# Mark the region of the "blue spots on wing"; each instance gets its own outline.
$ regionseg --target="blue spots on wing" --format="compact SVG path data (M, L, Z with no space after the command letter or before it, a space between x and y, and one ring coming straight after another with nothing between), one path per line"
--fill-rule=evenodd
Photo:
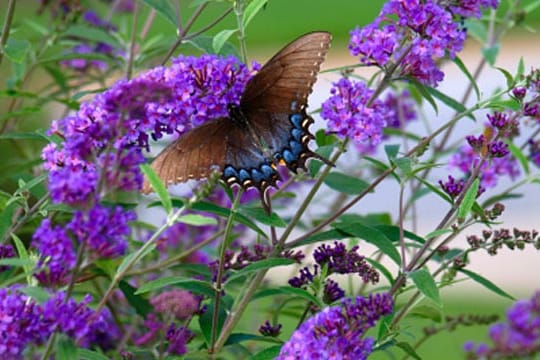
M244 188L255 187L262 191L270 186L274 186L276 182L280 178L275 165L284 163L291 171L295 172L300 168L305 169L305 163L308 158L314 156L307 146L309 141L313 137L309 132L308 128L314 121L304 113L294 113L289 116L290 124L292 125L288 131L288 137L279 141L280 135L275 143L281 143L282 148L276 149L269 160L262 152L257 154L257 160L250 165L244 164L234 165L226 165L223 170L223 178L228 185L238 184ZM259 165L252 166L258 162L255 162L260 159ZM287 136L286 131L282 134Z

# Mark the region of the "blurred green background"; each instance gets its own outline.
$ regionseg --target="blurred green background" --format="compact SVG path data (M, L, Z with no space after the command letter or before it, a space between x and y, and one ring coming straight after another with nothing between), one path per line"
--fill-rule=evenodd
M270 0L265 8L251 23L247 32L248 55L261 62L284 44L301 34L315 30L324 30L332 32L334 39L332 51L345 54L349 31L355 27L367 24L377 15L384 1L380 0L365 1L359 0ZM467 328L459 328L450 334L444 332L427 341L418 353L424 359L451 360L464 358L461 349L464 341L469 340L481 341L486 339L487 327L474 326ZM453 293L446 297L443 313L448 315L467 314L498 314L502 316L511 302L478 288L474 293L466 296L461 293ZM31 20L45 27L53 26L47 11L39 17L36 13L38 2L34 0L18 1L13 26L13 35L20 39L28 38L33 44L31 37L36 35L28 26L27 21ZM34 142L22 144L0 139L0 150L4 164L0 178L0 183L7 180L16 182L16 178L6 165L16 166L22 157L32 157L31 153L37 154L44 143ZM19 124L18 131L30 131L36 128L46 128L55 116L45 112L26 116L23 123ZM229 7L227 2L216 2L210 4L192 28L197 31ZM158 37L174 40L175 32L174 25L157 16L147 38ZM407 321L402 324L410 333L410 338L399 339L413 343L421 334L421 326L427 325L428 321ZM540 10L533 15L525 19L522 27L518 28L512 35L527 37L526 27L537 28L540 21ZM10 62L5 59L0 68L0 78L3 89L14 70ZM224 29L234 29L236 22L231 13L223 22L208 33L215 34ZM132 19L127 15L115 15L113 21L122 29L130 29ZM181 1L180 13L184 23L195 8L187 1ZM108 5L94 0L86 3L103 15L107 12ZM395 357L378 351L370 359L402 358L402 353L394 353ZM148 6L144 6L139 23L141 29L149 11ZM41 82L40 77L36 76L27 90L37 89ZM7 1L3 0L0 4L0 20L3 21ZM0 98L0 115L5 113L7 100ZM522 3L532 4L535 0L529 0ZM236 39L232 38L232 42L236 44Z

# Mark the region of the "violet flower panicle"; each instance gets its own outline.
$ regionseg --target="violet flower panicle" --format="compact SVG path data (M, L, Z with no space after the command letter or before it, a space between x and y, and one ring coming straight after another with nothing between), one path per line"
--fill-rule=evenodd
M374 326L379 318L392 312L393 308L393 299L387 294L375 294L367 298L359 297L343 300L341 305L326 308L305 321L291 336L289 340L284 344L276 360L323 360L328 359L359 360L366 359L373 349L374 339L370 337L363 338L367 330Z

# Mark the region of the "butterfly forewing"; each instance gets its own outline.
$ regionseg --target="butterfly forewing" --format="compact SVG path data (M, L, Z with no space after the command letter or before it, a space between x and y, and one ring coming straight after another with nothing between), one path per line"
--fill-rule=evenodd
M302 36L286 46L266 63L247 85L241 100L241 107L249 119L249 112L253 110L264 110L281 113L289 113L305 107L309 95L316 80L316 76L330 46L331 36L329 32L314 32Z

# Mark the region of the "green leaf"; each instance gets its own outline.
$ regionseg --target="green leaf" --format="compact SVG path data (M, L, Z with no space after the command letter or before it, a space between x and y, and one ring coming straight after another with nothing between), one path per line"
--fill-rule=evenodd
M121 46L120 45L115 37L111 36L108 32L102 29L97 27L79 24L74 24L69 27L64 34L68 37L74 37L89 40L95 42L109 44L117 48Z
M400 158L397 158L393 160L393 161L402 172L406 175L410 175L412 172L412 160L409 158L404 157Z
M196 280L186 279L185 277L173 276L168 276L144 283L135 293L135 295L138 295L157 290L164 288L164 287L174 285L197 294L205 295L211 297L215 295L215 291L212 285L207 282Z
M334 226L340 230L351 235L352 236L360 238L374 245L383 253L393 260L397 265L401 264L400 256L393 243L388 239L384 233L375 228L366 226L358 223L339 223Z
M186 41L186 44L190 45L200 51L204 53L211 54L215 54L213 46L214 38L206 35L200 35L196 37ZM225 42L220 51L217 55L232 55L239 56L238 49L229 42Z
M324 307L324 304L316 297L304 289L291 287L292 286L283 286L283 287L263 289L256 293L255 293L251 301L266 297L273 297L277 295L285 295L299 297L305 300L314 304L319 307Z
M391 285L395 284L394 283L394 280L391 272L379 262L376 261L366 257L365 259L368 263L381 272Z
M28 266L33 267L35 266L36 262L30 259L10 258L3 258L1 259L0 260L0 266L12 266L17 267Z
M409 312L408 316L431 320L438 323L442 322L442 315L441 310L442 309L427 305L420 305L415 307Z
M463 269L459 269L458 271L463 273L473 280L482 285L489 290L500 296L513 300L515 300L515 298L510 295L496 285L492 282L484 277L476 273L469 270Z
M398 144L394 144L392 145L385 145L384 148L388 160L391 160L396 158L399 152L400 145Z
M431 105L434 110L437 115L438 113L438 108L436 103L434 99L426 86L413 79L409 79L410 83L412 84L422 97L424 99Z
M33 178L29 181L24 183L16 190L15 194L19 194L30 190L36 186L42 183L47 179L48 175L46 174L42 174Z
M273 346L265 349L253 355L248 359L250 360L272 360L276 358L279 354L281 350L281 345L277 346Z
M245 333L234 333L229 336L229 337L225 344L225 346L229 345L236 344L247 341L272 342L270 343L283 343L280 340L272 337L266 336L257 335Z
M63 360L67 360L78 359L78 349L75 344L73 340L65 336L61 336L57 341L56 348L55 359Z
M0 238L3 239L6 234L10 229L12 224L13 218L15 211L20 205L15 202L11 202L7 204L4 203L2 207L0 214ZM27 260L26 258L22 260Z
M402 349L405 353L413 358L418 360L422 360L422 358L416 353L414 349L409 343L404 342L401 342L394 344L398 347Z
M154 171L149 164L143 164L139 167L145 175L152 188L155 190L163 206L163 207L167 214L171 213L173 208L171 199L169 194L164 184L158 176Z
M200 211L208 212L219 216L227 219L230 215L230 210L226 208L219 206L209 202L201 201L191 205L191 209L195 210ZM267 234L261 229L252 221L249 218L242 214L237 212L235 215L234 220L239 223L245 225L256 232L263 237L267 237ZM171 201L173 205L178 208L184 206L183 201L179 199L175 199Z
M414 176L415 179L419 181L423 184L434 193L438 195L441 198L450 204L452 204L452 200L448 194L441 190L441 188L436 186L432 184L426 180L418 176Z
M458 219L465 219L471 210L475 202L478 193L480 180L477 177L473 182L470 187L467 191L464 197L462 202L459 207L458 212Z
M309 161L308 165L308 169L310 176L314 178L323 166L325 163L319 159L313 159ZM319 155L325 159L329 159L335 146L335 145L331 144L329 145L324 145L319 147L315 152Z
M465 106L460 102L435 89L431 87L427 87L427 91L435 98L439 100L449 107L456 111L456 112L461 113L465 112L467 110Z
M236 29L232 30L228 29L229 30L223 30L216 35L213 39L212 43L212 47L215 53L219 54L223 46L232 35L237 31Z
M312 235L298 243L297 246L302 246L311 244L324 241L333 240L338 240L346 237L348 236L341 231L340 231L333 229L334 230L330 230L322 232Z
M227 283L229 283L239 278L250 275L251 273L256 272L262 270L280 266L287 266L295 263L295 261L291 259L285 258L269 258L263 260L257 261L249 264L249 265L234 273L228 278Z
M337 172L332 172L325 178L324 183L332 189L343 193L350 194L359 194L363 192L367 187L368 189L369 184L363 180L356 177L350 176L343 173Z
M30 260L29 257L27 250L25 246L18 236L12 232L11 236L17 250L20 259L25 260ZM32 284L32 267L28 265L24 266L23 267L26 278L28 284Z
M178 218L177 222L184 223L190 225L197 226L212 225L216 225L218 221L214 218L197 214L188 214L182 216Z
M482 48L482 53L484 57L489 64L490 66L494 66L495 63L498 55L500 51L500 43L498 43L488 48Z
M199 323L200 329L205 339L207 345L211 344L211 338L213 324L214 304L213 300L208 306L206 311L201 315L199 317ZM217 333L219 336L227 315L225 311L224 306L219 306L217 326Z
M145 318L148 313L153 309L148 300L137 294L136 293L136 288L132 286L127 282L122 279L119 283L119 287L128 302L135 310L137 314L144 318Z
M42 110L42 108L38 106L28 106L26 107L20 108L17 110L5 113L0 115L0 120L4 120L6 119L18 117L40 113Z
M480 99L480 91L477 84L476 80L469 71L468 69L462 61L457 55L456 57L454 57L453 61L468 79L470 84L472 85L476 95L476 99Z
M252 0L248 5L245 10L244 12L242 22L245 29L248 25L258 12L265 6L268 1L269 0Z
M116 276L120 274L123 274L126 269L130 264L132 260L135 256L139 256L139 261L151 252L155 250L156 246L156 244L154 243L145 248L141 253L136 252L128 254L128 255L124 257L118 268L116 272Z
M452 229L448 228L442 228L444 229L439 229L431 232L426 235L425 238L428 239L438 237L445 234L452 233L453 231Z
M528 175L530 172L528 160L524 153L522 152L520 148L516 146L513 142L508 141L507 144L511 153L520 163L525 173Z
M146 4L152 8L166 20L172 24L176 28L178 28L177 21L175 16L176 12L172 5L173 2L166 0L141 0Z
M440 307L443 307L440 299L439 290L437 286L435 281L429 272L425 269L419 269L408 274L408 277L410 277L418 289L423 295L432 300L436 304Z
M384 233L387 238L396 243L400 240L400 230L398 226L392 225L376 225L375 228L380 231ZM425 239L419 236L414 233L407 230L403 231L404 237L420 244L425 244Z
M4 48L4 54L12 61L19 64L23 62L26 56L30 49L31 45L29 41L25 40L20 40L13 38L9 38Z
M110 359L106 356L96 351L91 350L84 348L79 348L78 351L79 359L84 360L108 360Z
M38 140L46 142L49 142L48 139L38 132L18 132L16 133L9 133L0 135L0 139L25 140Z
M21 287L20 290L22 292L30 297L34 299L39 303L43 303L49 299L51 295L45 289L38 287L33 286L29 286L27 287Z
M286 226L285 221L279 217L279 215L274 212L269 216L263 208L259 207L254 208L252 207L240 207L239 212L260 222L263 224L271 226L279 227L281 228Z

